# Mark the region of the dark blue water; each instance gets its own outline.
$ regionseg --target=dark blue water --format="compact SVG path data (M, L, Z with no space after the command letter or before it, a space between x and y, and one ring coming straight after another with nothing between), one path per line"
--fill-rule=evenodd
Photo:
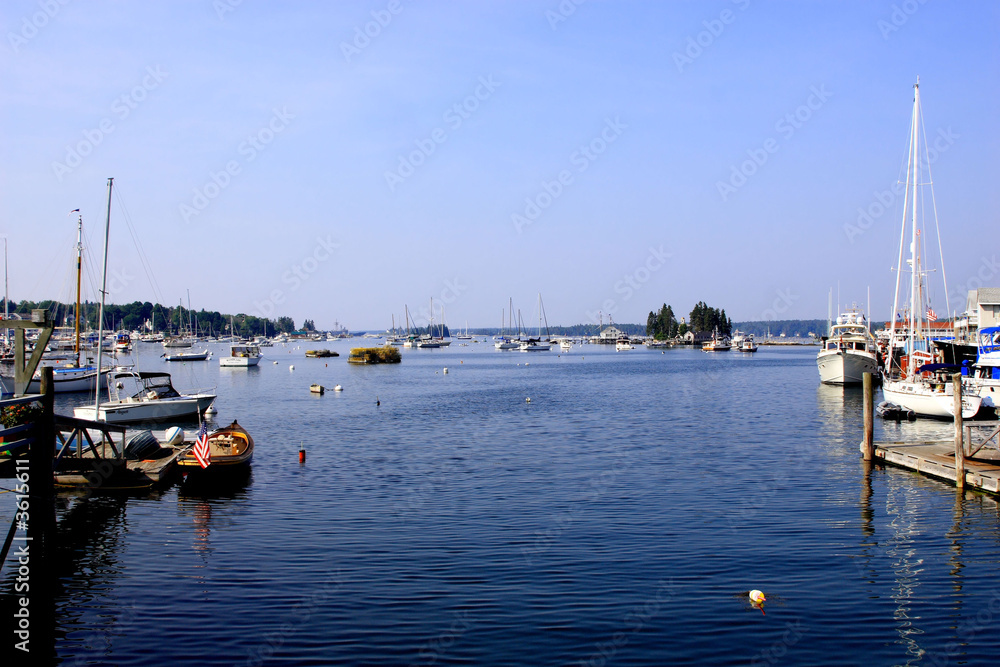
M251 477L233 486L211 490L175 486L144 498L62 497L57 518L73 535L56 604L57 654L66 664L355 665L972 664L994 664L1000 646L1000 509L995 499L893 468L866 471L857 451L861 432L861 391L819 386L814 348L763 348L754 356L684 350L615 352L603 346L577 346L570 354L499 352L483 344L437 350L404 350L401 365L356 367L344 362L350 343L335 343L340 359L304 359L302 348L270 348L257 370L220 369L216 360L168 366L151 347L140 360L145 371L169 367L180 390L217 386L220 424L236 418L255 436L257 449ZM950 436L950 424L877 424L876 437ZM745 602L746 590L766 592L765 615ZM307 390L313 382L345 389L319 398Z

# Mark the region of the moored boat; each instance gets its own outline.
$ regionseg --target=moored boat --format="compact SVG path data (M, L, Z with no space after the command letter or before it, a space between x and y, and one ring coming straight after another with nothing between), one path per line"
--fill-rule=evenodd
M259 348L255 345L232 345L230 356L226 357L220 357L220 366L225 367L248 367L257 366L262 356Z
M864 315L856 309L852 309L840 315L831 329L830 335L821 340L822 348L817 356L817 365L821 381L826 384L845 385L861 384L865 373L878 374L878 369L876 340L871 333Z
M96 410L91 406L73 408L75 418L117 424L195 419L215 402L216 394L208 393L181 394L172 386L170 373L162 372L121 371L112 374L109 390L113 396L111 400L99 404Z
M200 474L239 470L248 467L251 463L254 451L254 441L252 437L235 419L230 425L216 430L208 435L208 443L210 464L203 469L190 446L177 460L177 466L185 473L196 473Z
M210 352L206 349L201 352L188 352L165 355L163 355L164 360L169 362L178 361L196 361L207 360Z

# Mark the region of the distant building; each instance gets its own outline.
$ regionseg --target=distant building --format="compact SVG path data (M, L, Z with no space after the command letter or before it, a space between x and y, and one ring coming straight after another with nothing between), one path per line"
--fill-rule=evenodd
M687 344L698 345L712 339L712 332L703 331L699 332L688 331L682 336L682 340Z
M603 343L614 343L619 337L624 335L624 331L613 325L606 328L596 337Z
M1000 326L1000 287L989 287L968 291L966 310L954 320L954 334L957 339L964 340L970 339L978 329L983 328Z

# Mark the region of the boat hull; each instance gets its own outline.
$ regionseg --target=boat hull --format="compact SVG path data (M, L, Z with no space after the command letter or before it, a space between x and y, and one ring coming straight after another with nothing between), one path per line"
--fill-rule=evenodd
M954 398L950 383L943 383L932 386L922 382L894 381L884 381L882 390L885 400L912 411L919 416L954 419ZM962 400L962 419L971 419L980 411L982 400L979 395L963 393Z
M222 357L220 360L220 367L252 367L258 365L261 357Z
M878 374L878 368L877 361L874 355L866 353L846 352L839 350L821 351L817 357L817 366L822 384L847 385L862 384L864 373Z
M55 393L66 393L90 391L95 391L97 380L97 372L94 367L74 368L60 368L56 367L53 371L53 387ZM27 388L27 393L40 393L40 374L36 373L37 377L33 377ZM100 384L102 389L107 387L108 370L101 371Z
M215 394L199 394L175 398L168 398L145 401L124 401L104 403L99 406L96 421L102 421L113 424L122 424L142 422L156 422L195 419L217 399ZM73 417L95 421L95 412L93 407L76 407Z

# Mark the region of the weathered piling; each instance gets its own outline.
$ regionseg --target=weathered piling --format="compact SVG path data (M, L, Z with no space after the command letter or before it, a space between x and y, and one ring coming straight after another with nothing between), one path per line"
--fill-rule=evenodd
M952 377L954 400L954 419L956 483L957 488L963 489L965 482L965 455L963 441L962 391L962 376L956 373Z
M863 406L864 426L863 441L862 445L863 457L865 461L871 461L874 456L874 441L873 437L874 423L874 388L873 375L870 373L863 373L863 393L864 397Z
M54 418L54 384L53 367L46 366L41 369L40 393L41 395L42 413L34 426L34 439L30 446L28 461L32 495L45 505L43 517L47 517L50 509L54 510L53 502L54 488L52 471L55 445Z

